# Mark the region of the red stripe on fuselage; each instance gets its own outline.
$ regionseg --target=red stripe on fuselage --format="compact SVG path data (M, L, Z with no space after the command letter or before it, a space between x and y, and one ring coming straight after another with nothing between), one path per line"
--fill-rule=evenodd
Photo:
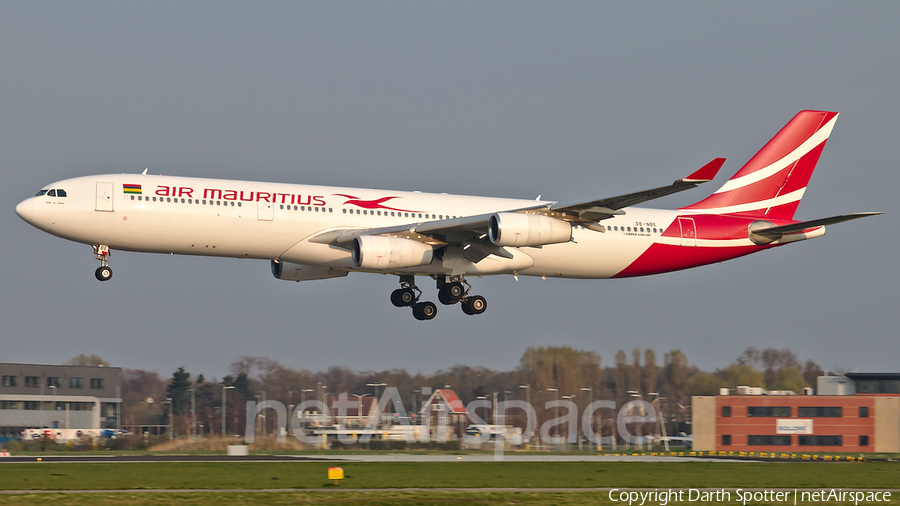
M638 258L614 277L633 277L680 270L732 259L771 247L772 245L756 246L758 245L712 247L708 246L683 246L654 243ZM722 241L748 239L748 226L760 218L753 216L725 215L681 215L662 233L663 237L681 239L682 227L679 220L688 219L693 220L692 234L698 240L717 240ZM778 226L794 222L790 220L767 220Z
M737 258L772 246L703 247L678 246L654 243L636 260L627 267L613 277L618 278L632 277L656 274L686 269Z

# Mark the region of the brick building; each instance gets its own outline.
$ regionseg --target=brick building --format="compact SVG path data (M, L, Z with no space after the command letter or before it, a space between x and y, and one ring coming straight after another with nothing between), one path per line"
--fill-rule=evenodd
M849 373L843 376L824 376L819 378L815 395L797 395L781 392L775 395L757 388L738 387L736 396L724 388L719 396L701 396L692 398L693 448L700 451L848 452L900 452L900 374L860 373Z

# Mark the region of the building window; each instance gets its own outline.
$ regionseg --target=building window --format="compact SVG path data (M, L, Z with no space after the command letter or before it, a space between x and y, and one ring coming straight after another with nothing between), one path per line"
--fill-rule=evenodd
M17 401L0 401L0 409L5 410L15 410L19 409L19 402Z
M5 387L16 387L17 385L17 376L13 376L9 375L11 376L3 376L2 379L2 385Z
M750 435L748 438L748 445L755 446L790 446L791 442L791 435Z
M69 388L72 389L82 389L83 387L83 379L81 378L69 378Z
M731 407L729 406L723 406L721 411L722 415L722 417L731 417Z
M869 416L869 411L868 407L864 406L860 407L859 408L859 417L862 418L868 418Z
M60 377L48 377L47 379L47 383L48 387L51 387L60 388L62 383Z
M35 387L40 387L40 377L36 376L26 376L25 379L25 386L28 387L37 388Z
M763 406L752 406L748 408L748 417L791 417L791 408L786 406L779 407Z
M104 387L104 380L101 378L92 378L90 382L90 388L93 389L103 389Z
M731 435L722 435L722 445L725 446L729 446L732 444L731 441Z
M842 446L842 436L827 436L805 435L799 435L799 446Z
M867 435L863 435L859 436L859 446L869 446L869 436Z
M42 409L41 402L37 401L25 401L24 404L24 409L27 410L40 410Z
M798 407L798 416L803 417L842 417L842 407Z
M900 393L900 380L856 380L856 389L857 393L866 393L895 394Z

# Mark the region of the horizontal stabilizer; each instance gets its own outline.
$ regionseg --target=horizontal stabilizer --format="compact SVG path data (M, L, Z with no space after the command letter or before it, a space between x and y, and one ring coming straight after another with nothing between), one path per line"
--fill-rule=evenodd
M880 212L863 212L837 216L779 226L775 226L764 222L757 222L750 226L750 239L759 244L769 243L779 239L786 234L800 232L811 229L852 220L870 216L884 214Z

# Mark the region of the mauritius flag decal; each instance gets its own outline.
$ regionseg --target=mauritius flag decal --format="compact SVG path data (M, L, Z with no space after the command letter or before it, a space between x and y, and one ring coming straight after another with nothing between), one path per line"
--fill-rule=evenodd
M123 184L123 189L125 194L142 194L141 185L139 184Z

